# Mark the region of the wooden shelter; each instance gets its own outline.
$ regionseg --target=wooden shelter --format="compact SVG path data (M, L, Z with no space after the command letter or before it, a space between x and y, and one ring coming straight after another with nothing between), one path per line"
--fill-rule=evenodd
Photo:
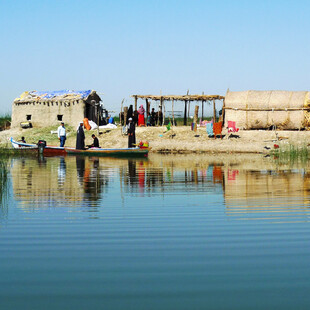
M195 102L197 104L201 103L202 111L202 119L204 115L204 104L209 102L209 104L213 103L213 115L215 120L216 116L215 100L222 100L224 105L225 96L216 95L207 95L203 94L199 95L192 95L186 94L188 95L132 95L135 101L135 105L134 107L136 111L138 107L138 99L145 100L146 106L146 114L150 113L150 101L154 101L159 102L159 113L162 113L163 117L163 124L165 119L165 111L166 111L165 107L167 102L171 103L171 109L173 121L174 124L174 110L176 102L181 102L184 106L184 125L187 125L187 119L189 118L190 104L191 102ZM198 107L195 114L198 113Z
M21 122L29 122L34 127L43 127L57 125L62 121L69 125L75 126L86 117L98 124L102 118L101 108L100 103L101 99L96 91L88 90L82 91L63 90L59 91L46 91L42 92L36 91L25 92L15 99L12 106L12 127L19 127Z

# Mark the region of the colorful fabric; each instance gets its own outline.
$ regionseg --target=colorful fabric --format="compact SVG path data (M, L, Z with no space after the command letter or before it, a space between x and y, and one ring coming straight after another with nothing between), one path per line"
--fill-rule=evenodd
M209 137L213 136L213 123L207 123L206 126L206 130Z
M144 105L140 105L139 110L138 108L138 112L141 116L141 114L144 115L145 111L144 107L142 106Z
M218 123L214 123L213 126L213 132L215 136L217 135L221 135L222 131L222 122L216 122Z
M139 114L138 119L138 126L145 126L145 123L144 114Z
M207 121L207 120L202 121L200 120L199 126L202 127L207 127L205 126L209 123L213 123L213 118L211 121Z
M239 128L236 128L236 122L234 121L229 121L227 122L228 132L238 132L239 130Z
M168 131L171 129L171 121L169 121L168 125L166 127Z

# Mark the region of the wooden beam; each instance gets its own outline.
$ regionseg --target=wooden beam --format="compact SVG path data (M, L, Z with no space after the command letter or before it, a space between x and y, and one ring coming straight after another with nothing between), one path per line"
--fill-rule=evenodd
M133 97L135 98L135 111L137 111L137 100L138 96Z
M219 100L221 100L225 98L224 96L216 95L207 95L201 94L203 95L132 95L131 97L135 98L136 97L142 99L148 99L156 101L160 101L161 96L166 101L178 100L179 101L200 101L204 100L205 101L214 99Z

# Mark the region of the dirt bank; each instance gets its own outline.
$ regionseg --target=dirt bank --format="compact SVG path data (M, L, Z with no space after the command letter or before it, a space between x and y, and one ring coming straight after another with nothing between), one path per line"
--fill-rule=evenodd
M198 128L197 132L190 131L190 127L180 126L167 131L166 127L141 127L136 129L136 138L138 143L141 140L148 141L153 152L176 153L201 153L205 152L218 153L262 153L266 152L266 148L273 148L274 144L280 145L289 143L297 145L307 145L310 140L310 131L276 131L255 130L238 132L238 138L229 138L229 134L223 130L224 138L222 139L208 138L205 128ZM12 129L0 132L0 146L5 147L10 146L7 139L12 136L15 139L20 139L21 135L25 137L27 142L31 143L35 143L40 139L46 140L49 145L58 145L57 134L51 134L51 130L56 130L56 128L36 129ZM99 136L100 146L104 148L123 148L127 147L128 137L121 134L121 128L111 130L102 130ZM75 129L69 128L66 146L74 147L76 138ZM97 131L86 131L85 145L92 143L91 133L95 133L97 136Z

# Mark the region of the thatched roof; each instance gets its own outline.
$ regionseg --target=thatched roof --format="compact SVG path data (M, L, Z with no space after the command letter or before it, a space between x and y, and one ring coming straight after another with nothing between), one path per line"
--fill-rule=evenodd
M14 100L14 103L39 102L37 101L69 101L78 100L82 99L90 103L89 100L94 100L97 102L101 101L101 99L96 92L97 91L89 90L78 91L70 90L62 90L58 91L27 91L23 92L20 96Z
M164 96L156 95L132 95L131 97L143 99L147 99L157 101L161 101L159 100L166 101L173 101L171 100L180 101L206 101L215 99L216 100L221 100L226 98L224 96L216 95L162 95Z
M228 91L226 95L225 104L225 109L229 109L249 111L278 111L299 110L308 109L310 104L309 96L307 91L274 91L276 90L268 91L256 91L251 90L247 91L234 92Z

